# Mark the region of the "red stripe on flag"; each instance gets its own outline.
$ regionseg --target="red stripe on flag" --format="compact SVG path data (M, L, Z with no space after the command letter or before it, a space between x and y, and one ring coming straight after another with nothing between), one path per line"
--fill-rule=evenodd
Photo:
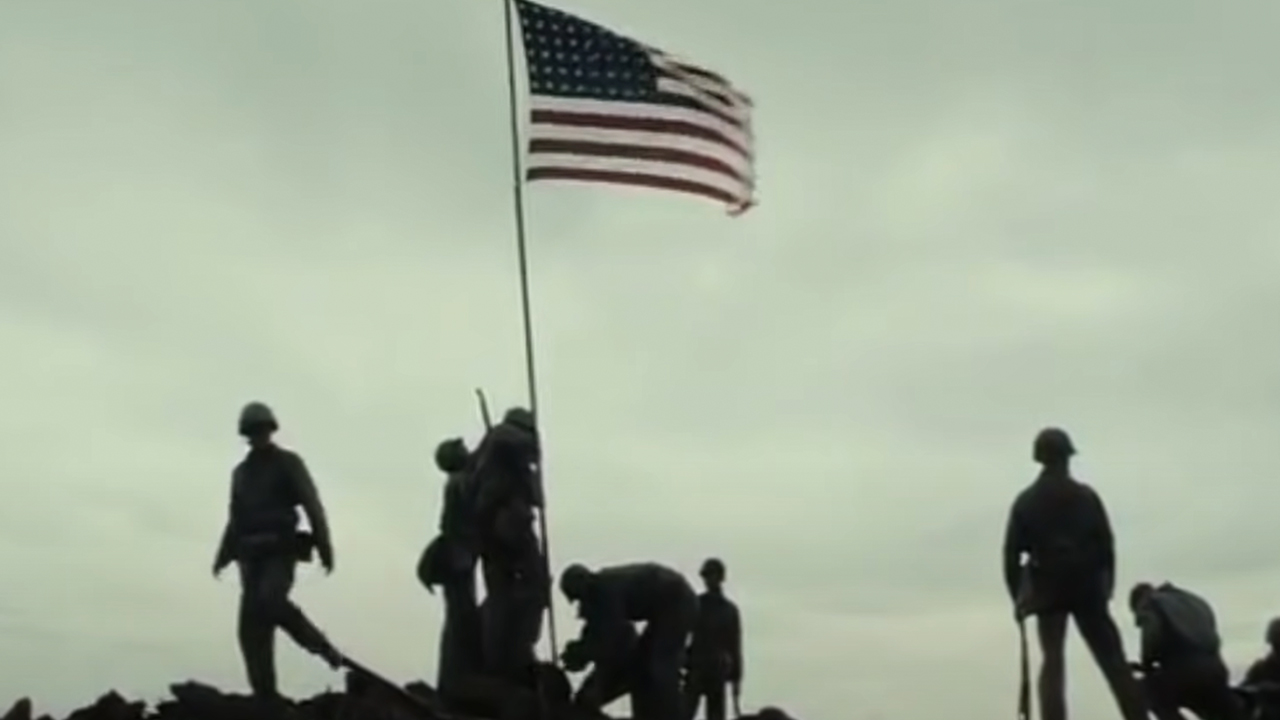
M586 182L596 182L635 186L672 191L702 196L733 206L741 206L747 199L707 185L693 181L665 176L640 173L556 167L532 168L527 173L527 180L556 180Z
M532 139L528 146L531 154L544 153L566 154L599 157L613 157L637 160L653 161L695 167L724 175L745 184L750 184L750 179L737 170L721 160L698 153L670 147L658 147L588 141L545 139Z
M622 130L687 136L721 144L748 158L752 155L750 150L725 134L705 126L689 122L658 118L645 118L606 114L536 109L531 112L531 123L577 127L594 127L604 129Z

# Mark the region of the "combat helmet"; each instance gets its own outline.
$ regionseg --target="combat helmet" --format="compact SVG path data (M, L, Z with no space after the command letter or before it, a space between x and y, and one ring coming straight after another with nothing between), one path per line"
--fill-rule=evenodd
M576 563L567 567L562 573L559 584L561 592L570 600L577 600L583 597L594 574L587 567L581 564Z
M713 577L719 580L724 580L726 576L726 569L724 563L718 558L712 558L705 560L700 569L700 576L704 578L709 578Z
M246 404L241 410L238 422L238 427L240 435L249 435L253 430L265 429L269 432L276 432L279 428L278 422L272 409L263 402L255 401Z
M536 432L536 422L533 414L529 409L522 407L512 407L504 414L503 423L517 427L532 432Z
M447 473L459 472L465 467L468 460L469 453L464 440L460 438L451 438L440 443L435 452L435 461L438 468Z
M1036 462L1043 464L1050 462L1065 460L1076 453L1074 445L1069 435L1059 427L1049 427L1040 431L1036 437L1033 446L1033 457Z
M1271 620L1267 627L1265 639L1268 645L1275 647L1280 646L1280 618L1276 618Z

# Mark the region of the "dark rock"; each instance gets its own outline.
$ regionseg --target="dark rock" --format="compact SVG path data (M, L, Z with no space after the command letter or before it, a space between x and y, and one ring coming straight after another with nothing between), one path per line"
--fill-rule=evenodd
M402 687L363 669L347 673L345 692L327 692L296 702L283 699L267 702L242 694L225 693L216 688L193 680L170 686L170 697L149 708L142 702L130 701L115 692L109 692L90 705L74 711L62 720L542 720L541 711L545 708L550 720L608 720L606 715L576 710L569 702L570 684L562 671L550 665L537 668L531 680L535 689L479 676L467 679L462 697L445 703L430 685L416 681ZM0 720L33 720L32 702L22 698ZM794 720L778 708L767 707L740 720ZM34 720L54 720L44 714Z
M0 720L32 720L33 707L32 702L29 698L22 698L15 703L4 715Z

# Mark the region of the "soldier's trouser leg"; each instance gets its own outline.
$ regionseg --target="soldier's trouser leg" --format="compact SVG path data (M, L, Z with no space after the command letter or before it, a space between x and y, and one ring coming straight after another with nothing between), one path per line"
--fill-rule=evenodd
M685 693L687 718L693 719L696 715L699 704L705 702L705 720L726 720L727 690L727 683L720 679L705 675L700 675L696 672L689 675Z
M440 639L438 667L437 688L441 693L448 695L456 689L458 681L477 670L477 648L480 642L479 623L474 578L468 577L444 585L445 620Z
M1184 717L1179 708L1186 708L1203 720L1236 720L1244 714L1242 705L1230 688L1229 671L1220 658L1204 657L1179 660L1166 664L1161 670L1144 676L1142 686L1152 712L1161 720L1177 720Z
M726 701L727 693L726 682L711 679L704 687L704 696L706 700L706 720L726 720Z
M1042 657L1042 663L1038 680L1037 692L1042 720L1067 720L1065 676L1065 645L1068 615L1063 613L1037 615L1037 629Z
M257 563L239 562L242 589L238 613L237 634L248 681L252 694L260 698L274 698L277 694L277 682L274 659L274 645L275 627L258 601L258 590L262 567Z
M295 579L296 560L286 556L274 556L253 562L259 567L253 594L262 614L275 626L284 631L295 643L308 652L324 657L333 664L335 659L332 646L324 635L289 598Z
M1187 720L1180 710L1175 690L1164 673L1156 672L1143 676L1141 685L1152 714L1159 720Z
M512 583L490 563L486 563L485 570L486 599L481 608L481 653L485 673L492 676L506 678L511 677L511 659L508 649L511 644L509 639L513 634L511 628L513 593Z
M510 630L512 634L509 650L513 667L522 673L537 663L537 645L541 637L544 614L545 589L526 582L521 582L514 590L511 607Z
M1124 720L1147 720L1147 708L1141 689L1128 663L1123 646L1123 640L1106 604L1097 604L1077 610L1072 613L1077 627L1107 682Z
M593 710L599 710L615 701L631 690L627 679L627 675L623 669L597 666L586 676L577 692L576 699L578 706Z
M486 586L487 594L482 623L482 642L485 671L493 675L517 681L528 676L530 670L536 662L536 646L541 634L546 589L532 585L496 568L486 572Z
M702 690L698 678L691 673L686 676L682 689L684 708L684 719L689 720L695 718L703 697Z
M632 720L648 720L661 717L661 699L656 697L654 684L647 671L637 673L630 689L629 698ZM647 666L647 657L644 662Z
M651 717L655 720L682 717L684 705L680 684L680 679L686 646L696 618L696 597L690 605L673 607L664 615L647 622L640 645L648 654L647 680L652 694L653 707Z

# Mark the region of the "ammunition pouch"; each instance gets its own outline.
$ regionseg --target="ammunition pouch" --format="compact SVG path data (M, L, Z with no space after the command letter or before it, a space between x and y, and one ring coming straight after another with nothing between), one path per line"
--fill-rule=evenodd
M474 573L477 560L474 551L457 542L442 536L436 536L424 549L419 559L416 572L420 583L429 590L456 580L465 580Z
M314 536L310 532L292 531L285 533L253 533L238 538L235 544L235 560L244 562L284 556L301 563L308 563L313 560L316 547Z

